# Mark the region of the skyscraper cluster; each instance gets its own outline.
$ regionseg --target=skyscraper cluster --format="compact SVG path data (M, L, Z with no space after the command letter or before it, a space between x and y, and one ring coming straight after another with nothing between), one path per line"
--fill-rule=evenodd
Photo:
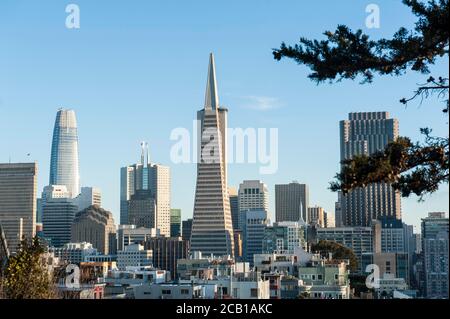
M227 163L227 109L220 105L214 57L210 54L204 105L197 113L200 129L195 193L192 218L182 219L182 210L172 207L171 198L172 185L170 167L150 162L150 150L147 142L142 142L140 160L120 168L120 225L116 225L112 213L102 207L101 189L81 185L80 178L77 123L75 110L58 109L54 126L50 160L50 181L37 199L37 178L38 168L36 163L0 164L0 256L17 253L21 239L37 235L50 247L49 252L66 263L76 263L88 273L100 268L110 295L140 298L165 298L169 295L190 298L315 298L351 298L349 272L360 276L368 274L366 270L375 264L379 270L378 287L372 291L375 298L385 298L399 295L410 297L448 298L448 217L443 213L431 213L421 221L421 234L415 234L413 227L402 222L400 194L388 183L376 183L338 195L334 213L310 202L310 190L307 184L294 181L274 185L275 212L270 213L269 188L262 180L243 179L237 188L229 187ZM399 136L399 123L386 112L349 113L348 119L340 122L340 161L359 155L368 155L382 150ZM330 245L330 242L352 250L357 263L312 249L318 245ZM105 293L96 283L95 291Z

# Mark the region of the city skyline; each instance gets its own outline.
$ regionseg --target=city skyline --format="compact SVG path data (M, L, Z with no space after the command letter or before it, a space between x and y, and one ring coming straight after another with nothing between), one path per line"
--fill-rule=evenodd
M0 142L0 162L22 162L37 161L39 165L38 194L47 183L52 123L55 111L61 106L73 109L77 112L79 128L81 179L83 185L97 186L102 190L104 207L114 213L115 220L119 221L119 171L121 167L137 161L137 143L142 140L149 141L154 161L171 167L173 180L183 180L183 188L192 191L182 192L172 186L172 207L183 209L183 219L192 218L195 178L195 164L176 165L170 162L170 131L176 127L190 128L203 94L204 59L213 50L221 66L218 75L223 103L231 109L229 122L231 127L280 127L279 171L272 175L260 175L255 164L233 164L228 166L229 186L237 187L244 179L259 179L269 186L270 219L274 220L275 208L274 185L288 183L295 179L310 186L311 206L319 205L332 212L337 196L326 188L339 168L338 122L352 111L387 111L400 122L400 135L410 136L414 140L420 139L418 127L432 126L436 135L445 135L446 121L439 113L426 111L438 107L440 102L432 98L420 108L413 104L406 109L397 100L410 94L411 87L425 79L414 73L402 78L379 78L371 86L362 86L357 83L344 83L334 86L317 86L306 79L306 70L287 62L276 64L269 50L283 40L296 40L300 31L319 36L318 30L331 29L343 20L341 13L346 12L346 21L353 28L364 28L364 2L359 6L329 4L329 13L323 18L324 9L315 11L315 5L290 4L295 10L287 12L272 4L262 5L248 21L244 19L253 5L244 3L235 16L237 26L247 29L232 42L229 31L222 29L226 22L221 18L214 22L208 18L202 23L195 24L184 18L171 20L174 25L169 27L155 15L155 10L148 10L149 18L131 8L135 23L127 15L121 24L137 35L155 36L157 30L170 39L180 39L173 29L185 23L187 39L193 43L181 58L173 52L165 52L164 56L150 44L145 45L133 37L127 40L113 22L120 10L120 5L111 5L111 20L98 19L99 5L81 1L82 23L79 33L65 30L57 9L43 3L49 19L42 20L7 3L1 11L23 15L26 23L19 25L8 16L0 18L16 28L0 29L1 38L6 49L0 55L0 118L0 125L7 132L18 132ZM403 199L403 220L417 227L428 211L448 211L448 186L444 184L440 191L422 203L417 203L417 197ZM366 31L376 38L389 35L400 25L410 25L415 18L402 5L379 1L383 14L382 29ZM27 45L33 45L35 36L45 42L57 38L65 47L40 48L28 51ZM269 20L266 26L255 23L260 17L267 17L269 12L287 14L297 22ZM36 74L47 74L40 82L33 75L25 79L27 61L35 61ZM130 82L130 86L110 75L113 64ZM237 47L253 36L258 37L259 45L245 45L245 53ZM91 42L100 34L105 34L103 50ZM129 47L139 53L124 55L115 42ZM440 61L432 70L448 68L448 62ZM107 54L108 59L93 65L100 53ZM228 12L233 9L216 4L211 10L223 9ZM256 34L272 28L264 40ZM207 23L215 26L208 32L203 31ZM169 116L173 119L169 124L167 109L176 110ZM159 10L166 13L169 7L162 4ZM185 9L193 14L197 5ZM37 4L29 4L31 13ZM86 43L92 43L94 50L90 50ZM178 93L168 96L168 90ZM202 44L204 36L210 41ZM307 18L306 11L315 18ZM320 139L321 147L314 145Z

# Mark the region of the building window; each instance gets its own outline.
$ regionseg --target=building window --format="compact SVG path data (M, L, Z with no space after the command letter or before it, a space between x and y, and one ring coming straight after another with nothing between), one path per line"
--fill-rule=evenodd
M181 289L181 294L185 295L189 294L189 290L187 289Z
M171 290L162 290L162 294L165 295L170 295L171 294Z
M256 288L251 288L251 297L256 298L258 297L258 289Z

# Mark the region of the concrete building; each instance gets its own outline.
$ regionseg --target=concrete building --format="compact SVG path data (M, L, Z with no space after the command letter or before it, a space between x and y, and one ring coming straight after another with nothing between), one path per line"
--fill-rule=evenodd
M120 217L120 224L134 224L141 227L154 228L158 228L162 236L170 236L170 211L171 207L170 203L171 199L170 188L171 183L169 167L164 166L157 164L150 163L148 145L145 141L141 145L142 151L140 164L135 164L121 168ZM146 222L146 225L142 225L132 220L133 218L128 211L134 207L136 210L143 209L148 212L154 209L153 218L151 218L151 223L155 223L155 226L149 225L150 222ZM133 198L137 201L133 204L129 203ZM150 197L155 201L151 203Z
M71 198L77 197L80 192L80 178L79 169L78 146L78 136L76 115L74 110L59 109L57 113L53 133L50 164L50 172L49 185L62 185L66 186Z
M219 256L234 254L234 240L233 229L228 192L226 160L227 130L227 109L219 107L214 58L211 53L210 59L204 109L198 111L197 118L200 125L200 131L198 145L197 179L195 195L191 241L191 250Z
M263 210L249 210L245 211L241 211L241 225L243 237L243 261L253 264L253 255L262 253L263 247L263 242L265 231L269 223L267 215L267 211Z
M117 247L116 229L112 213L101 208L98 206L94 205L77 213L73 222L71 234L72 242L90 242L99 252L107 255L116 253Z
M98 254L98 251L90 243L84 242L79 243L66 243L63 247L59 248L53 247L49 247L49 252L54 254L54 256L58 258L63 262L70 264L78 264L78 265L82 262L86 262L86 257L89 256Z
M323 208L319 206L314 206L316 207L308 207L308 223L311 224L315 224L322 228L325 228L326 220L325 222L326 217L326 213L324 209Z
M259 180L246 180L241 183L239 187L238 200L238 208L239 212L243 212L249 210L263 210L269 213L269 195L268 188L266 184ZM242 229L240 225L238 225L238 229Z
M308 223L309 189L306 184L300 184L297 182L293 182L289 184L275 185L275 194L276 220L277 222L286 221L302 221Z
M117 241L118 239L117 248L119 250L124 250L126 246L133 244L139 244L143 245L149 238L159 237L159 232L154 228L151 229L147 228L138 228L134 225L119 225L117 233Z
M170 226L171 229L170 234L171 237L179 237L182 235L181 230L181 209L171 209Z
M338 200L339 201L335 202L335 227L344 227L341 204L342 199L342 193L340 192L338 192Z
M37 163L11 163L9 164L0 164L0 225L2 226L9 249L11 253L16 252L22 238L24 237L29 239L34 237L36 228L36 218L37 172Z
M380 252L382 253L362 253L362 262L361 267L363 271L367 274L373 272L371 270L366 273L366 270L369 265L377 265L379 270L380 278L402 278L408 284L410 281L409 262L407 253L400 252L392 253Z
M449 293L448 289L449 285L449 278L448 274L449 268L449 220L445 213L437 212L431 212L427 217L422 219L421 227L422 239L423 262L425 285L425 298L449 298Z
M278 222L266 228L262 244L263 253L271 253L275 252L284 253L293 253L296 248L305 246L305 228L297 222Z
M177 272L177 260L182 259L187 257L189 252L189 242L184 240L179 237L171 238L163 237L158 238L151 238L146 241L144 245L145 249L152 250L153 252L153 266L159 269L168 270L173 277Z
M189 219L182 221L182 239L186 241L190 241L191 237L191 235L193 219Z
M350 113L348 119L340 122L340 157L341 161L352 158L357 155L369 155L375 152L384 150L388 143L395 140L399 136L398 120L390 118L388 112L363 112L361 113ZM353 190L347 194L340 196L343 221L344 225L349 226L370 226L372 220L385 216L401 219L401 204L400 193L387 183L377 183Z
M137 244L132 244L124 247L124 250L118 251L117 254L117 266L120 270L124 270L128 267L141 267L152 266L153 260L153 255L152 250L145 250L143 245Z

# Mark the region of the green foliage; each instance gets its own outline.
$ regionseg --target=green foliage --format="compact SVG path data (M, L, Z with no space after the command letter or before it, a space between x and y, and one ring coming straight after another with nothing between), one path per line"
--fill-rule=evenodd
M345 25L338 26L335 32L325 31L326 40L312 40L302 37L299 44L292 46L282 43L280 49L273 49L274 59L279 60L286 57L307 66L313 71L308 77L318 83L346 79L353 80L362 75L363 83L373 82L374 74L402 76L407 69L423 73L429 73L429 66L434 64L438 57L449 56L449 0L403 0L404 4L411 8L413 14L418 17L414 30L409 31L405 28L401 28L389 39L372 40L360 30L353 32ZM385 150L369 155L361 155L342 162L341 172L336 175L336 180L331 183L330 190L346 192L353 189L366 186L371 183L389 182L406 197L415 194L421 199L427 194L435 192L442 183L448 183L449 175L449 138L430 136L431 129L420 129L425 136L425 143L413 143L407 138L399 138L388 145ZM449 79L445 77L434 78L430 75L425 84L419 86L411 98L401 98L400 103L405 104L419 97L423 99L435 94L446 104L442 111L448 115L449 109Z
M320 240L319 242L311 246L311 251L316 252L314 253L319 253L323 256L327 257L329 253L332 253L332 259L343 260L348 259L350 264L349 267L351 271L356 271L358 267L358 261L356 256L353 250L335 242L323 240Z
M48 299L56 297L52 276L48 271L46 266L41 259L44 252L44 248L37 237L30 242L25 239L21 242L19 251L16 255L11 257L6 268L3 280L3 290L5 298L14 299Z
M400 138L395 141L388 144L384 151L377 152L369 156L365 155L356 156L352 159L343 161L343 166L341 172L336 175L336 180L330 184L330 189L334 191L340 191L346 193L355 188L360 187L364 187L371 183L383 181L384 182L392 183L393 187L401 192L402 196L407 197L413 193L422 198L424 194L435 192L441 183L448 183L449 175L449 148L448 139L435 137L430 136L430 130L426 129L420 130L425 136L425 141L424 146L418 143L414 144L407 138Z

